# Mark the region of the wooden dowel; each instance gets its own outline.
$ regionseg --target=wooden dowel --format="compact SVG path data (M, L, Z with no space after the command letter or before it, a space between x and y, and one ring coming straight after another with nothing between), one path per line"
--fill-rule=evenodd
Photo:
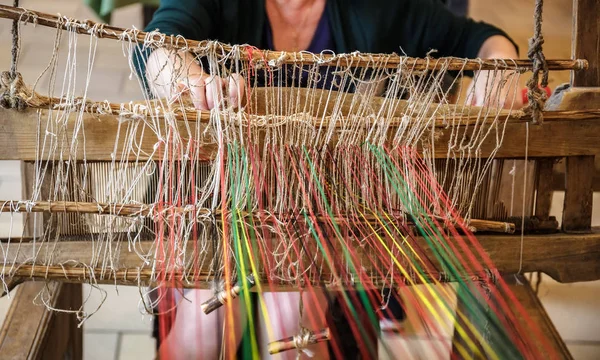
M468 226L471 231L475 233L480 232L494 232L512 234L515 232L515 223L483 220L472 219L468 222Z
M199 218L213 215L216 219L221 218L224 213L220 210L211 211L207 208L200 208L190 205L182 207L174 206L164 206L141 204L119 204L60 201L41 201L37 202L0 200L0 212L35 212L91 214L125 216L134 217L138 216L153 217L168 217L175 214L180 215L185 214ZM489 232L514 233L515 225L511 223L473 219L467 224L473 232ZM281 221L304 218L302 214L270 214L255 212L239 211L235 214L242 217L253 217L260 221L270 221L275 218ZM351 225L354 221L360 221L364 219L338 216L332 219L339 222L346 222ZM365 215L367 222L377 223L378 219L372 215ZM402 214L391 214L392 219L399 221L404 221ZM318 215L317 221L327 221L329 217ZM229 216L231 212L224 215Z
M508 69L532 69L533 65L532 60L510 59L486 60L476 59L467 60L450 58L444 59L421 59L402 57L395 55L367 54L316 55L304 52L294 53L288 53L276 51L259 51L247 52L242 49L239 53L240 60L251 60L255 62L268 63L274 60L277 64L286 63L300 63L309 64L320 63L324 65L351 65L355 67L378 67L395 68L400 66L413 70L436 70L445 69L453 71L462 71ZM90 20L82 21L21 8L0 5L0 18L15 19L53 28L60 28L82 34L90 34L95 33L98 37L119 40L127 38L143 44L148 35L144 32L107 25L100 25ZM228 45L205 41L198 41L169 36L156 33L149 37L152 41L160 42L162 37L170 49L189 49L193 51L202 52L210 45L215 52L221 50L223 55L228 55L233 48ZM577 60L565 59L563 60L546 60L549 70L579 70L587 68L587 60Z
M215 310L223 306L228 300L237 298L243 289L245 285L239 280L231 289L228 294L228 290L223 290L218 293L212 298L201 304L201 308L204 313L208 315ZM255 284L255 279L253 274L249 274L245 280L247 284L248 288L252 288Z
M63 99L35 94L32 101L27 102L28 107L36 109L50 109L59 110L67 106L73 111L83 110L92 115L111 115L116 116L120 119L138 117L147 118L151 116L163 119L165 112L179 121L196 122L207 124L211 121L211 112L181 107L165 111L160 104L156 102L152 105L152 109L137 110L133 108L138 105L147 105L143 103L110 103L79 99L65 104ZM433 121L435 127L444 128L450 123L454 123L454 126L466 126L481 122L482 118L478 107L472 106L461 106L460 109L449 107L448 111L450 115L443 116L439 115ZM584 110L570 110L542 111L544 121L552 121L569 119L574 121L595 119L600 118L600 109L588 109ZM532 115L518 110L498 110L484 117L489 119L498 117L502 121L522 123L533 121ZM242 113L244 123L279 124L284 123L290 116L280 115L269 115ZM303 114L304 120L313 126L328 128L333 116L315 116L308 114ZM394 116L387 120L388 127L395 128L406 124L406 117ZM348 126L349 120L347 116L336 116L334 121L337 128ZM369 117L361 119L361 126L369 127L381 122L380 118L375 119ZM409 114L404 114L415 121L419 121L418 117L413 117ZM453 120L452 114L456 114L457 119Z
M149 268L134 267L130 268L121 267L113 270L105 267L92 267L67 264L55 264L47 265L43 263L33 264L11 263L11 267L0 268L0 275L6 279L17 278L21 281L38 280L52 280L70 283L84 283L107 284L130 286L147 286L164 285L176 288L197 289L213 289L213 283L223 279L216 276L214 271L207 269L202 269L191 274L189 269L168 270L164 274L160 274ZM404 278L398 286L410 286L414 284L433 283L446 283L458 281L482 281L489 278L488 273L469 273L459 278L453 277L448 274L431 274L416 275L411 279ZM346 280L330 281L331 276L329 271L324 271L321 276L310 279L311 286L325 288L332 291L355 288L360 282L351 279ZM298 285L292 282L271 282L266 291L298 291ZM389 278L384 278L373 274L369 279L369 283L360 283L362 287L378 289L384 286L389 286ZM269 283L268 279L261 275L260 279L261 283ZM256 291L255 287L251 287L251 291Z
M61 213L75 213L88 214L128 216L149 216L153 211L152 207L147 205L131 204L118 204L83 202L63 201L35 201L37 202L24 201L0 200L0 212L38 212ZM185 208L179 207L174 208L168 208L172 211L181 213L191 211Z
M0 298L1 298L7 295L16 287L21 284L25 281L25 279L18 277L14 277L5 282L5 284L6 288L2 287L0 290Z
M546 219L541 218L536 216L528 216L524 217L509 217L507 221L513 222L517 232L520 233L522 227L525 233L548 233L557 232L559 229L559 224L555 216L551 216Z
M308 346L321 342L331 340L329 328L325 328L315 332L308 332L305 334L300 334L295 336L289 337L276 341L272 342L268 344L268 350L271 355L279 353L285 351L295 349L301 350Z

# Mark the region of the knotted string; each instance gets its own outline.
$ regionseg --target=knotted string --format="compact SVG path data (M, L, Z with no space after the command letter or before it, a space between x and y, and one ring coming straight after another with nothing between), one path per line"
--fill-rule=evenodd
M303 322L302 319L304 311L303 293L302 287L299 291L299 305L298 303L299 311L298 323L300 330L298 335L294 336L294 344L297 350L297 354L296 359L300 359L302 353L306 354L310 358L314 357L315 353L310 350L306 347L311 344L311 340L312 334L307 328L303 326Z
M543 123L543 118L542 112L546 99L546 93L539 87L539 78L540 72L542 72L541 87L544 88L548 85L548 68L545 57L543 53L543 47L544 41L542 31L543 0L536 0L534 16L534 33L533 37L529 39L528 57L533 61L533 72L532 76L528 81L526 85L528 89L527 96L529 104L525 111L531 113L534 123Z

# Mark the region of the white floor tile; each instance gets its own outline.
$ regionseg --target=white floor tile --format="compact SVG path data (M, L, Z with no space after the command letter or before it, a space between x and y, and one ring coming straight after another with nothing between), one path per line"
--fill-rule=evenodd
M85 329L90 330L115 330L140 331L150 334L152 330L152 320L151 316L141 314L138 306L141 306L139 302L140 296L138 288L134 287L119 287L117 293L114 286L104 285L100 288L106 292L106 298L103 304L100 306L102 300L102 293L97 289L92 289L91 295L85 305L85 311L90 313L99 307L101 308L85 322ZM84 300L89 294L91 287L87 285L84 288Z
M116 333L96 333L84 332L84 353L83 360L110 360L115 359L117 350L118 334Z
M560 335L567 341L575 341L579 340L590 341L600 341L600 286L593 283L560 284L550 280L544 280L541 285L539 293L539 297Z
M569 344L568 347L574 359L575 360L596 360L600 359L600 344L596 345L589 345L573 344Z
M0 161L0 200L21 200L22 192L20 161ZM22 235L23 218L22 214L0 213L0 237L18 237Z
M12 300L12 297L5 296L1 298L0 299L0 322L3 322L6 317L9 308Z
M125 334L122 337L119 356L118 355L118 360L132 360L153 359L155 356L155 340L149 335Z

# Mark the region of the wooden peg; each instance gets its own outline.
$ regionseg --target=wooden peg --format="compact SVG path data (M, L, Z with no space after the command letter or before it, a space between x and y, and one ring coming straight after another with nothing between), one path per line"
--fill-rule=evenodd
M233 299L239 295L242 290L244 286L242 282L238 281L230 290L228 295L227 290L223 290L219 292L213 297L205 302L201 304L201 309L205 314L209 314L222 306L227 302L228 298ZM247 284L249 288L253 287L255 284L255 279L253 274L251 274L246 277Z

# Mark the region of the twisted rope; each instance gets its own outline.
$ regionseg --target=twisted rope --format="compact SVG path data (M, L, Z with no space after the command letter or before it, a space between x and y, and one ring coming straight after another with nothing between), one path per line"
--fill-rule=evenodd
M545 88L548 84L548 66L543 51L544 38L542 32L542 24L543 0L536 0L534 14L534 33L533 37L529 39L528 57L533 61L533 71L532 76L528 81L526 85L528 89L527 96L529 104L525 111L531 114L533 119L533 123L543 123L543 117L542 111L546 100L546 93L539 87ZM541 84L539 84L540 71L542 74Z
M0 99L0 106L7 108L11 108L21 110L25 109L26 103L24 99L19 95L24 85L21 75L17 71L17 66L19 51L19 19L13 20L11 33L12 33L11 65L9 72L2 72L0 79L0 88L2 92ZM19 6L19 0L14 0L13 4L14 8Z
M17 64L19 49L19 21L15 19L12 23L12 43L11 56L12 56L10 72L14 79L17 74ZM15 7L19 7L19 0L14 0L13 5Z

